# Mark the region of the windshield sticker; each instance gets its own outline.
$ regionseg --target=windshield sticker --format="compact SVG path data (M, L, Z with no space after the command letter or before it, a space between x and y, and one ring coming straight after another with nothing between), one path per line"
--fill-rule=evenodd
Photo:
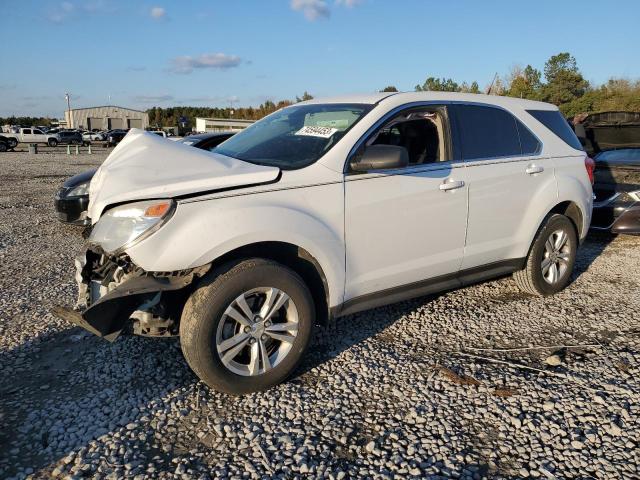
M310 136L322 138L329 138L339 130L336 128L317 126L305 126L298 130L294 135L306 136Z

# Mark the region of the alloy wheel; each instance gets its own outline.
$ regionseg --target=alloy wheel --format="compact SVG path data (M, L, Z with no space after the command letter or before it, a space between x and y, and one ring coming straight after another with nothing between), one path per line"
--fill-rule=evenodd
M542 275L545 281L550 284L555 284L563 278L568 269L571 256L571 244L569 240L569 236L564 230L560 229L550 234L545 244L543 259L541 263Z
M217 352L223 365L232 372L244 376L254 376L262 374L278 366L284 359L291 349L298 333L299 318L297 309L293 301L284 291L271 287L259 287L242 293L227 307L218 325L215 339Z

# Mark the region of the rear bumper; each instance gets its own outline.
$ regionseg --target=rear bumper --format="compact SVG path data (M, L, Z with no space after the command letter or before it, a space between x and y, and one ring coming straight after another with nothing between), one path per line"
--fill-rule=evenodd
M623 212L615 221L611 228L611 233L622 234L631 234L640 235L640 204L637 204Z
M591 226L592 229L597 230L609 231L618 234L640 234L640 202L636 199L637 192L630 193L620 192L613 195L608 200L594 203Z

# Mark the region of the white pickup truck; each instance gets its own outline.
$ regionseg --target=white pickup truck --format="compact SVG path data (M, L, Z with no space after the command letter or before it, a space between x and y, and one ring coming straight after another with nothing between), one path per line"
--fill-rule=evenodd
M15 138L20 143L43 143L53 147L57 146L60 140L58 134L47 134L37 128L20 128L18 133L8 133L2 134L8 138Z

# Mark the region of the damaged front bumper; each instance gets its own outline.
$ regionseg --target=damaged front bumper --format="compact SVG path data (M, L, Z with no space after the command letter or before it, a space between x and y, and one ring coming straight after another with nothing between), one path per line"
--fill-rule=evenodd
M95 247L76 257L75 263L78 288L78 300L75 308L56 307L53 312L59 317L75 324L94 334L111 341L115 340L127 327L131 326L132 333L150 336L171 336L176 334L180 313L195 278L203 276L208 270L209 265L177 272L147 272L138 267L125 255L114 257L107 255Z

